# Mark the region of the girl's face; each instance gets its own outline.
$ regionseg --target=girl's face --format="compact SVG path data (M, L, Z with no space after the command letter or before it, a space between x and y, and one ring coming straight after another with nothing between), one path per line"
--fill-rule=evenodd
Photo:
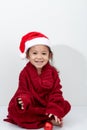
M44 66L45 66L51 57L51 55L48 47L43 45L36 45L34 46L29 49L28 56L29 61L35 66L37 70L41 70L43 67Z

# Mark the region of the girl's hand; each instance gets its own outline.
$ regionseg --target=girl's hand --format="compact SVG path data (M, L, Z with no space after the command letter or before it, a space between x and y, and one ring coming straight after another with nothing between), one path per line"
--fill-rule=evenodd
M55 118L50 121L55 125L59 125L58 126L62 127L63 125L62 119L59 119L56 115L50 114L45 114L48 115L49 119L50 118L53 116Z
M55 115L51 114L50 113L48 117L51 118L53 115L54 117L54 119L56 123L60 124L61 122L59 118Z
M20 108L22 111L24 108L24 104L21 98L18 98L17 101Z

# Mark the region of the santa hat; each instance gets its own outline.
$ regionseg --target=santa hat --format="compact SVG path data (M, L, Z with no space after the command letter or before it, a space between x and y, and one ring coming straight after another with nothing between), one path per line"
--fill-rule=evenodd
M50 49L51 47L51 45L48 37L43 34L39 32L30 32L28 33L22 37L19 48L21 53L21 57L22 59L26 58L26 53L28 49L35 45L40 45L38 44L42 45L45 45L49 47Z

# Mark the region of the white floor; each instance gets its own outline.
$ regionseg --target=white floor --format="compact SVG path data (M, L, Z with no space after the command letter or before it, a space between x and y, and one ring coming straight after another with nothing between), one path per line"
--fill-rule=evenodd
M53 130L59 130L57 129L64 130L87 130L87 106L83 107L72 107L72 109L70 113L64 118L64 124L62 128L57 127L53 127ZM6 118L7 112L7 107L5 106L1 106L0 111L0 129L3 130L27 130L22 128L21 128L15 125L11 124L7 122L4 122L3 119ZM39 129L37 130L43 130L43 128Z

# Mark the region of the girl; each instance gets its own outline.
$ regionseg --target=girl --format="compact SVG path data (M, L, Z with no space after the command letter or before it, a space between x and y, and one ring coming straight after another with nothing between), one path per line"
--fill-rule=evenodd
M8 114L7 119L4 120L7 121L11 123L13 123L20 126L21 127L26 128L30 128L34 129L35 128L37 129L45 126L45 130L50 121L51 124L50 129L52 129L52 125L55 125L62 126L62 118L70 111L71 107L71 106L68 101L65 100L62 93L60 81L56 68L51 65L50 62L53 56L53 54L51 50L51 45L49 40L48 37L43 34L39 32L31 32L22 37L20 44L20 50L22 58L27 58L29 61L20 73L19 77L19 81L18 88L16 92L12 98L9 104L8 109Z

